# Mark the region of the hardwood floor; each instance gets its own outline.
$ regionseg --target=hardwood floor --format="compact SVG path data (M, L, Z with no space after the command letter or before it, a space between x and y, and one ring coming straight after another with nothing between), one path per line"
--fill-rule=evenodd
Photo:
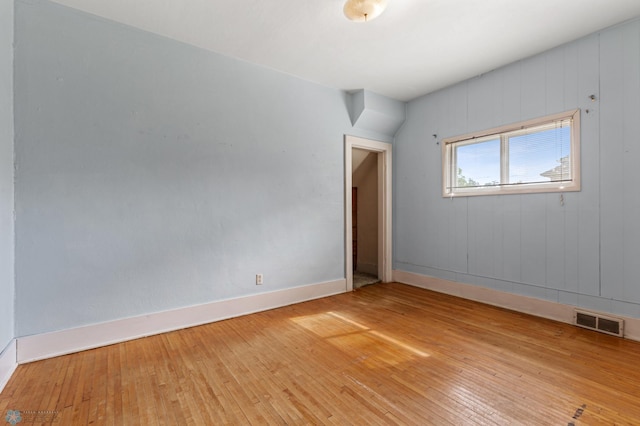
M3 420L8 410L21 410L23 423L37 415L44 424L170 425L269 424L554 425L640 424L640 344L586 330L400 284L371 285L354 292L225 321L19 366L0 398L0 414Z

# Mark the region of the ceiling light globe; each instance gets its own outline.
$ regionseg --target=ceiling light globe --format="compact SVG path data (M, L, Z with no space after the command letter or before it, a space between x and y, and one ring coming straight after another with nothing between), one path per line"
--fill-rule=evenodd
M347 0L343 10L346 17L353 21L360 22L371 21L380 15L386 8L388 0Z

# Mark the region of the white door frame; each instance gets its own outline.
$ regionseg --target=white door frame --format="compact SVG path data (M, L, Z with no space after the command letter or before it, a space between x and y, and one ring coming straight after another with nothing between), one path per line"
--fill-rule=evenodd
M353 263L352 230L352 149L355 148L378 153L378 276L382 282L392 282L392 144L346 135L345 136L345 245L346 260L345 264L346 286L347 291L353 291Z

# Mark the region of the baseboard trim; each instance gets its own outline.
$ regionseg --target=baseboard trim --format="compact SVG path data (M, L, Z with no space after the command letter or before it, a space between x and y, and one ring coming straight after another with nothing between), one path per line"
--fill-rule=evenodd
M424 275L403 271L393 270L394 281L401 283L492 305L536 316L566 323L573 324L573 318L575 306L514 294L479 286L446 280ZM624 338L640 342L640 319L615 315L624 319ZM611 315L611 313L601 312L602 315Z
M17 347L16 340L12 339L4 350L0 354L0 395L4 388L12 376L14 372L18 365L17 360Z
M346 279L338 280L247 296L140 316L52 332L17 338L17 362L21 364L118 343L176 330L200 325L316 299L346 292Z

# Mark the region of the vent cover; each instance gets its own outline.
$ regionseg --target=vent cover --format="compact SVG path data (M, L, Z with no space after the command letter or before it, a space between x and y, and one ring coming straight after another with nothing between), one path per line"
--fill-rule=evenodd
M624 335L623 328L624 322L622 319L613 317L605 316L587 311L575 310L574 319L574 324L584 328L590 329L604 333L621 337Z

